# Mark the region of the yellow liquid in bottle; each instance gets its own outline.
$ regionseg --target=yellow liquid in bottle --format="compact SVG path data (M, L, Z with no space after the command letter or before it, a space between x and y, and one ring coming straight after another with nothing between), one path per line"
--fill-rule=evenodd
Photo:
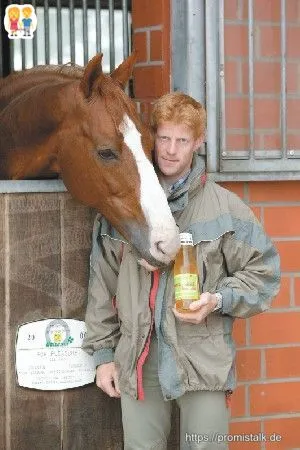
M180 312L190 312L189 307L190 303L200 298L200 294L197 263L194 246L192 245L182 243L181 247L176 257L174 268L174 277L175 299L175 307Z

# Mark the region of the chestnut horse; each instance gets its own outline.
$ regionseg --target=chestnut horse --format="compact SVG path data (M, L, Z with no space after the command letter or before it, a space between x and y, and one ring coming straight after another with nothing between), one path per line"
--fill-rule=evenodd
M98 210L135 248L139 256L153 266L162 267L171 262L180 247L178 230L151 162L151 153L153 141L150 131L141 121L132 100L122 91L130 76L136 57L134 53L109 75L102 74L101 55L97 55L83 68L63 66L41 66L10 75L0 81L0 179L23 179L60 176L73 197L83 203Z

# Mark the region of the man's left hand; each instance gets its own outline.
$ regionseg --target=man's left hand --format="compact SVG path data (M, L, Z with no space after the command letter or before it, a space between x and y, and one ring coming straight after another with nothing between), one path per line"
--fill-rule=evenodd
M208 292L200 294L200 299L192 302L189 306L191 312L179 313L174 306L173 310L174 314L178 320L190 323L197 324L201 323L214 309L217 304L217 299L215 295Z

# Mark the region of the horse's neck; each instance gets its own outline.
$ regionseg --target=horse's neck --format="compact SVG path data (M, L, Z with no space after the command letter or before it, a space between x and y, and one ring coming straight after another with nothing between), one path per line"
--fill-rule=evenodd
M50 161L56 150L57 131L65 116L65 103L68 103L70 110L75 107L73 81L55 77L51 83L46 82L48 77L37 78L37 85L30 77L30 84L25 80L20 80L16 77L16 83L12 83L11 90L7 85L2 87L1 92L5 92L1 99L5 104L0 112L0 154L1 160L0 175L4 178L22 178L26 170L30 174L39 173L37 164L42 168L46 161Z
M73 82L72 78L67 78L60 74L54 71L48 71L43 72L41 71L27 71L19 74L15 74L6 78L0 80L0 113L11 101L16 99L20 95L32 88L43 84L48 85L60 83Z

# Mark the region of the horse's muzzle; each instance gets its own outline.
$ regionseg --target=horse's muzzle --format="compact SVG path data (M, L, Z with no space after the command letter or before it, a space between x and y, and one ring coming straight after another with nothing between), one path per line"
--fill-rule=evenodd
M158 233L153 230L151 231L145 227L145 229L133 225L129 228L129 240L133 245L138 256L138 259L146 261L152 268L148 267L148 270L152 270L155 268L163 269L170 265L174 259L180 247L180 242L178 229L165 231L164 233ZM146 265L142 263L146 268Z

